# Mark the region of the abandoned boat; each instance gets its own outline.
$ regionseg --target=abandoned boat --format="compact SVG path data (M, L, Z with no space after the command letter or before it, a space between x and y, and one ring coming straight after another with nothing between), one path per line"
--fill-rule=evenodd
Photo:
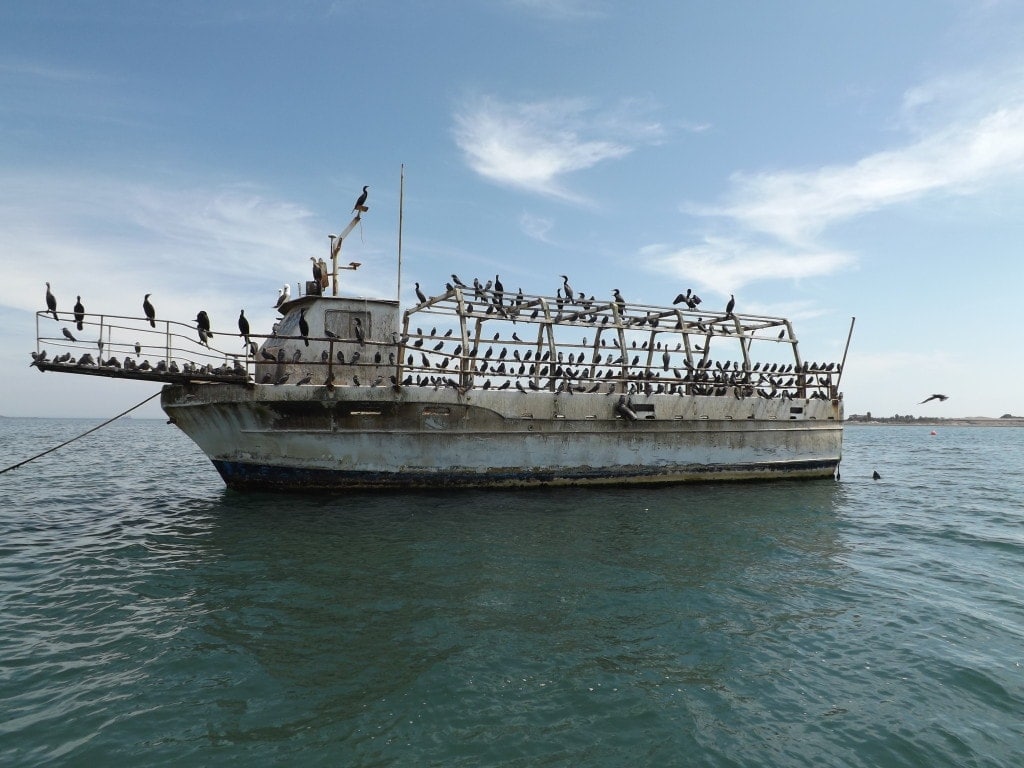
M37 347L32 364L43 371L146 380L162 384L161 404L169 419L202 449L231 489L321 490L676 483L691 481L831 477L840 463L843 431L842 363L811 363L802 357L793 325L785 318L699 310L693 301L657 306L626 302L617 290L607 300L557 291L555 296L506 292L499 286L464 285L455 277L439 295L427 297L416 284L418 303L402 312L396 300L338 295L338 257L342 238L358 223L363 205L342 236L332 237L332 269L323 268L299 296L280 301L281 318L268 335L252 333L240 321L239 336L209 335L200 315L194 323L49 310L37 312ZM63 320L98 333L99 343L79 341L66 327L53 331ZM248 353L238 355L216 347L226 337Z

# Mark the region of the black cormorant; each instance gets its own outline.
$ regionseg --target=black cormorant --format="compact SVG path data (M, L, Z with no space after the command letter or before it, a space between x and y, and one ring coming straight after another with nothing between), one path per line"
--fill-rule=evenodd
M309 335L309 328L308 323L305 318L306 309L301 309L298 324L300 333L304 340L305 346L309 347L308 333Z
M145 315L149 321L150 325L154 328L156 327L155 318L155 310L149 299L152 294L147 293L144 297L143 308Z
M365 212L365 205L368 195L368 185L364 185L361 194L354 205L353 212L357 211L361 212Z
M46 281L46 291L45 298L48 311L52 314L55 320L59 320L57 313L57 304L55 296L51 293L50 283Z
M563 284L565 295L568 301L573 302L575 294L572 288L569 284L567 275L560 275L563 279Z

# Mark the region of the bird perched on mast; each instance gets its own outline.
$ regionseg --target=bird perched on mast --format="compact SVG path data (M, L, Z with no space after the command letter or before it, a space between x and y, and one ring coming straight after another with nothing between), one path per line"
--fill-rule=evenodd
M368 195L368 185L364 185L362 189L362 193L358 198L353 208L353 212L367 212L369 208L365 205Z
M313 281L314 281L318 288L322 287L322 270L316 258L311 256Z

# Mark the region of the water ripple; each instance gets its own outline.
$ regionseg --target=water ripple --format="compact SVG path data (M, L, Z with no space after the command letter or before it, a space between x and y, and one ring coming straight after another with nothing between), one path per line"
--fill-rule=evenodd
M944 430L936 439L909 429L849 429L842 482L777 483L668 489L323 496L250 496L227 491L196 447L162 422L123 422L0 479L6 503L0 513L0 598L6 629L0 636L0 763L23 765L139 764L476 765L917 766L1014 766L1023 743L1024 489L1005 478L1024 478L1024 441L1017 430ZM87 429L92 423L0 419L7 464Z

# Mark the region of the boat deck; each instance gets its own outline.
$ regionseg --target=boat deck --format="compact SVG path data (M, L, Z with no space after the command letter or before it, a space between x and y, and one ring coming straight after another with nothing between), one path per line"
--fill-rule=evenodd
M366 335L358 328L341 334L313 328L299 336L299 314L318 307L395 308L395 302L323 296L302 296L281 307L284 314L276 333L242 336L220 332L201 344L196 325L158 320L154 328L146 318L87 314L79 332L71 313L60 313L56 333L52 315L37 312L37 347L32 364L41 370L176 384L230 382L250 385L448 387L462 391L512 388L524 392L606 392L838 400L842 365L803 361L792 324L785 318L650 305L584 296L566 298L449 286L443 293L420 302L401 315L397 330Z

